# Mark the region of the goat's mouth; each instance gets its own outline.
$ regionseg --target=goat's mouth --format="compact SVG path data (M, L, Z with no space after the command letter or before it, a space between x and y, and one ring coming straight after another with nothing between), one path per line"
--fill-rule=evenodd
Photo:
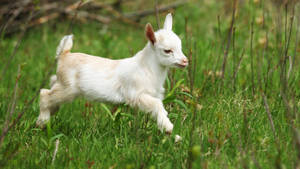
M187 67L188 64L182 63L184 64L175 63L175 66L180 68L184 68Z

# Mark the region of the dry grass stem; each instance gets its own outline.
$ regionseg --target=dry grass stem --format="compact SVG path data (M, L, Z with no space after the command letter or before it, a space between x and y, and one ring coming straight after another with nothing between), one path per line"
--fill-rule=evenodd
M58 153L59 144L60 142L58 138L55 143L55 149L53 153L52 159L52 163L53 165L56 157L57 151Z

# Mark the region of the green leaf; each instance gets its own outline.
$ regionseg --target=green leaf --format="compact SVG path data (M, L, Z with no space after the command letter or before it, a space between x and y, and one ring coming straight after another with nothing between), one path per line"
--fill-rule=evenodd
M192 98L194 97L190 94L186 92L178 92L178 94L181 94L187 96L191 98Z
M178 118L178 114L174 113L171 113L167 116L170 118Z
M130 114L124 113L120 113L121 116L130 117L128 118L134 119L134 116Z
M102 103L100 104L103 109L104 107L104 109L109 115L114 122L114 117L108 107L103 103Z
M175 99L177 98L173 95L174 96L171 96L163 100L164 104L166 104L172 102L173 102L174 98Z
M183 108L183 109L188 110L188 108L181 100L175 99L174 100L175 104L176 103Z
M45 146L48 147L48 142L43 138L41 138L42 144L43 142Z
M58 134L54 136L51 138L50 137L50 142L54 141L54 140L58 139L63 136L66 136L62 133Z
M184 79L180 79L175 85L169 93L167 94L166 99L167 99L172 96L174 95L175 91L184 81Z
M52 131L51 124L50 120L46 125L48 138L52 136Z

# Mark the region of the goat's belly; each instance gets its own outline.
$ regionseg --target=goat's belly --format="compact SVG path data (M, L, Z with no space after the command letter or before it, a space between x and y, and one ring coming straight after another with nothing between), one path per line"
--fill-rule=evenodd
M99 84L101 85L96 85L90 84L88 85L82 86L80 87L81 93L83 96L89 100L92 100L101 102L105 102L120 103L124 102L124 100L122 96L114 89L105 85L106 86Z
M84 98L85 98L92 101L105 102L113 103L117 104L120 103L124 103L124 101L122 97L117 95L109 95L105 93L101 93L97 91L92 91L88 92L84 94Z
M125 101L119 91L120 85L117 80L113 77L108 77L110 76L106 74L97 72L99 73L92 73L94 74L88 73L81 73L81 75L79 81L79 90L81 91L81 95L90 100L93 100L103 102L121 103Z

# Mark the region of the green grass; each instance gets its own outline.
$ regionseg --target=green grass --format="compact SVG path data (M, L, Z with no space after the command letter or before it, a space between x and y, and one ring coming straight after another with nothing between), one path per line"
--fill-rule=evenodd
M35 95L48 71L56 72L49 67L54 61L56 46L68 28L69 22L61 23L57 20L45 25L30 29L25 35L17 52L0 83L0 128L3 129L9 106L11 102L17 75L18 64L22 66L17 95L16 109L12 119L14 119L27 107L24 115L6 136L0 149L0 167L7 168L178 168L186 168L191 161L192 168L257 168L256 162L263 168L295 168L297 164L297 152L285 106L280 93L280 66L276 67L280 60L285 43L284 29L278 34L274 25L275 12L268 2L256 4L246 1L244 5L240 4L236 18L234 48L230 47L223 86L220 78L214 71L221 71L224 52L221 46L226 45L227 33L230 23L230 14L225 14L223 4L218 1L206 1L202 2L191 2L175 11L173 30L182 38L184 54L188 55L191 49L192 58L196 58L196 70L193 76L195 80L193 92L190 89L189 69L175 69L166 83L167 94L171 92L176 83L183 81L165 103L171 121L175 124L174 133L183 136L182 142L174 144L174 136L169 136L159 131L154 120L149 115L124 105L119 105L120 111L117 115L110 115L114 105L91 102L82 99L63 105L57 114L51 117L51 123L43 130L35 127L35 122L39 113L38 98L29 106L28 101ZM75 23L72 29L75 36L73 51L86 53L109 58L128 58L145 46L146 40L144 36L144 30L115 22L106 27L97 23L88 23ZM295 109L300 108L299 54L298 50L288 85L287 95L291 106ZM18 33L0 40L1 60L1 72L10 56L18 39ZM255 90L252 94L251 77L250 32L251 18L257 18L261 16L265 7L265 27L254 22L253 54ZM262 91L266 94L279 143L276 143L267 115L262 96ZM238 72L235 87L233 88L232 74L238 62L237 56L241 56L243 49L245 53ZM288 55L294 56L296 29L293 28ZM269 41L268 47L263 55L263 48L258 41L264 36L268 31ZM292 117L292 121L299 130L299 112L296 110ZM57 138L60 142L55 161L51 162ZM142 19L143 24L150 22L155 25L155 16ZM185 30L185 17L188 18L187 26L188 34ZM217 18L219 14L221 23L219 29ZM272 71L266 79L269 65ZM165 17L161 14L161 23ZM260 89L260 76L262 85ZM44 87L49 88L49 83Z

